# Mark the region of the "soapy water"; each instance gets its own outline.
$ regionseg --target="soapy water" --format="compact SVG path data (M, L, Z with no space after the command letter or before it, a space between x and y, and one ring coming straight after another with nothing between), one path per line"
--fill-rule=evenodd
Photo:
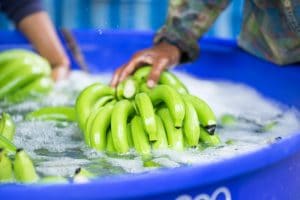
M238 122L233 125L224 127L219 126L217 130L222 142L221 146L207 148L202 150L196 149L189 149L179 152L171 150L157 150L153 151L153 161L159 164L164 168L175 168L183 165L202 164L207 164L240 155L249 153L265 147L275 142L279 139L288 137L300 129L299 113L296 109L284 107L275 102L266 99L250 87L240 84L222 81L215 81L201 80L182 73L175 73L188 88L191 94L198 96L206 101L214 111L218 119L224 114L230 114L236 117ZM41 100L37 101L29 101L14 105L7 106L4 102L0 102L0 112L4 111L10 113L17 125L16 134L13 141L18 148L24 148L33 159L37 170L41 176L58 175L69 177L73 175L76 168L80 167L84 167L98 176L107 176L116 174L148 172L154 168L144 167L143 159L132 150L128 155L108 155L103 152L98 152L87 147L84 142L81 132L76 123L58 122L24 121L23 116L27 113L43 106L74 105L77 96L81 90L92 83L97 82L108 83L112 74L89 75L75 70L68 79L57 83L53 92ZM276 125L268 131L263 130L264 126L271 123Z

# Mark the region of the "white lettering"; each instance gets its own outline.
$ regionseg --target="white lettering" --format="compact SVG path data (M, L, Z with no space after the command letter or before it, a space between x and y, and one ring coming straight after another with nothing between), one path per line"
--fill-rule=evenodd
M218 198L223 196L225 199L226 200L232 200L231 194L228 188L226 187L219 187L213 192L211 196L210 196L207 194L201 193L194 197L196 198L191 198L193 197L187 194L184 194L177 197L176 200L217 200Z

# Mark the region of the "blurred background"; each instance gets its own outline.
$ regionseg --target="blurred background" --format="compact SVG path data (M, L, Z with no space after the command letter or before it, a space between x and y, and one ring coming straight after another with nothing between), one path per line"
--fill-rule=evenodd
M62 27L74 29L96 29L100 32L107 29L116 30L137 30L144 31L150 30L155 31L164 23L167 14L168 0L42 0L46 9L50 15L56 27ZM242 19L242 14L243 0L233 0L228 8L221 15L206 35L211 36L225 38L236 38L239 32ZM5 30L14 29L13 24L2 14L0 14L0 29Z

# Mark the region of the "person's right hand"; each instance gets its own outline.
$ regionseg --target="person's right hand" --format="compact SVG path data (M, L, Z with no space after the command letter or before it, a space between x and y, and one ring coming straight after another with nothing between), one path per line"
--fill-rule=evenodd
M180 58L180 50L175 46L166 42L160 42L160 43L148 49L143 50L136 53L131 59L128 63L120 67L116 70L114 74L111 82L111 86L115 87L124 80L138 68L142 66L147 64L152 65L152 69L149 75L147 82L148 87L153 88L158 81L162 71L168 68L175 66L179 62Z
M70 73L70 62L68 58L64 59L63 61L56 64L52 64L52 70L51 75L53 79L53 80L58 81L62 80L67 78Z

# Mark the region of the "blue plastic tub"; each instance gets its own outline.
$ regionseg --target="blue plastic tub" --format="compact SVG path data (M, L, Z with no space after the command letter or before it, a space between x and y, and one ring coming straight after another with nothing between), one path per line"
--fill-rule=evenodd
M300 200L300 130L293 137L281 140L259 151L208 165L184 167L166 170L158 170L152 173L107 177L88 184L76 185L72 184L66 185L40 186L34 185L30 186L16 185L0 185L0 199L80 199L175 199L179 197L186 200L192 199L203 200L218 200L222 199L231 200ZM210 79L220 79L243 83L255 88L261 93L267 97L290 106L300 109L300 65L295 65L279 67L250 55L239 49L234 41L228 41L213 39L204 39L200 41L201 49L201 57L196 62L182 66L178 69L199 77ZM135 51L150 46L153 34L149 33L125 32L105 32L100 34L96 31L73 31L85 55L92 73L96 73L113 70L128 60ZM16 32L0 32L0 50L17 47L31 48L24 38Z

